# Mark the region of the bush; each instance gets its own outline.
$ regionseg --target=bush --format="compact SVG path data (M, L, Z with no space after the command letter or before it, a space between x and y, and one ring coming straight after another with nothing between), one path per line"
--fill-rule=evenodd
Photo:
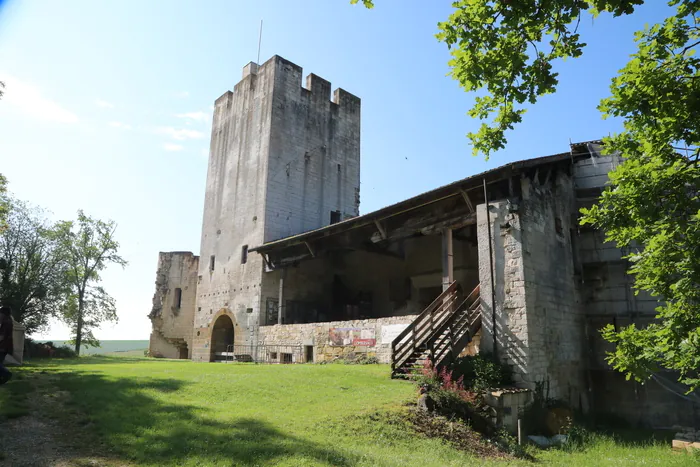
M40 343L28 338L25 341L25 353L28 358L76 358L77 356L74 350L66 346L55 346L53 342Z
M462 378L468 388L477 391L482 391L492 388L507 386L513 384L512 373L511 368L494 358L492 354L486 353L481 353L474 356L467 356L456 359L449 367L454 373L455 377Z
M455 379L453 372L444 367L439 370L433 366L430 360L426 360L420 373L415 379L419 386L421 393L426 393L432 402L433 410L448 417L456 417L466 420L470 420L478 431L484 432L490 430L482 413L485 407L480 397L474 392L466 389L463 384L463 376Z

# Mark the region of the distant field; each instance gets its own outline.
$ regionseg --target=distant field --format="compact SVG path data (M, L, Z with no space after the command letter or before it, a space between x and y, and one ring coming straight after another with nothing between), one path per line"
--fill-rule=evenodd
M149 340L103 340L100 347L94 348L93 347L87 348L84 347L80 350L82 355L108 354L117 353L121 354L123 353L132 356L138 355L143 356L143 352L135 352L146 350L149 345ZM72 348L73 346L68 343L68 341L60 341L54 340L53 343L57 346L61 346L65 345ZM48 342L48 340L38 341L41 342Z

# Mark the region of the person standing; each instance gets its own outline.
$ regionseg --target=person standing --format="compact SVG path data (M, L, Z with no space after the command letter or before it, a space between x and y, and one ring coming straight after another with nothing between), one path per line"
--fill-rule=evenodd
M8 306L1 306L0 309L0 384L4 384L12 378L12 373L2 364L7 354L13 355L13 323L11 315L11 308Z

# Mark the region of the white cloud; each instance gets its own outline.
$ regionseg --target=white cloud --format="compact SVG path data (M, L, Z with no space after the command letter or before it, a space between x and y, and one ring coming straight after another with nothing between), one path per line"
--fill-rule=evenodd
M40 119L60 123L74 123L78 122L78 117L73 113L62 107L57 103L43 96L39 89L10 75L0 74L1 80L5 82L3 102L12 106L29 116Z
M101 99L97 99L96 98L95 103L98 107L107 108L114 108L114 104L111 103L103 100Z
M182 118L190 120L199 121L205 122L209 120L210 115L204 112L200 111L194 111L196 112L191 112L176 114L175 117Z
M180 151L184 149L182 145L175 144L171 143L165 143L163 146L163 148L167 151Z
M171 127L161 127L157 129L157 134L164 134L170 136L174 139L178 140L195 139L200 139L205 137L204 133L200 131L187 129L178 129Z
M114 121L109 123L109 126L116 128L118 128L128 130L132 128L132 126L122 122Z

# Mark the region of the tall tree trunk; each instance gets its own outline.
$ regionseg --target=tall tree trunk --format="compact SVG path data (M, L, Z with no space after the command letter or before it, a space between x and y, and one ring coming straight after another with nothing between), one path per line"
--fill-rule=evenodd
M84 304L82 294L79 297L77 323L76 327L75 348L75 352L79 357L80 353L80 350L82 338L83 316L83 308Z

